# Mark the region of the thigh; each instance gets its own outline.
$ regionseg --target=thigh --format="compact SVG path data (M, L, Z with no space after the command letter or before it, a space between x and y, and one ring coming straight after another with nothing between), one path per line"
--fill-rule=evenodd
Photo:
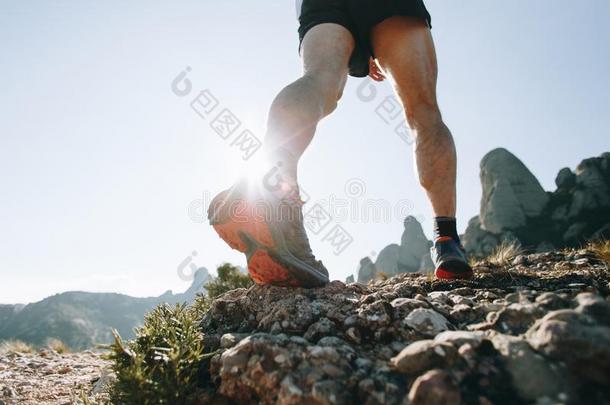
M347 76L349 60L354 48L355 42L353 37L349 30L341 25L333 23L321 23L310 28L304 36L301 46L301 53L303 61L304 74L309 75L320 75L341 78Z
M389 75L395 86L398 94L408 111L422 103L428 105L432 104L436 105L436 95L437 63L434 45L428 24L420 18L396 16L385 20L373 27L371 31L371 42L375 56L383 69Z

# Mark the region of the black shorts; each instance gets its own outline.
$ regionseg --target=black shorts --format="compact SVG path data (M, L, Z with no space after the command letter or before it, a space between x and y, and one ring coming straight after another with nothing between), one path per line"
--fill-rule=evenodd
M356 45L349 64L350 70L350 75L357 77L363 77L369 74L369 59L373 54L370 38L370 32L373 26L390 17L398 15L417 17L426 21L431 28L431 18L422 0L297 0L297 13L299 20L299 38L301 43L306 33L314 26L324 23L335 23L343 26L349 30L354 37Z

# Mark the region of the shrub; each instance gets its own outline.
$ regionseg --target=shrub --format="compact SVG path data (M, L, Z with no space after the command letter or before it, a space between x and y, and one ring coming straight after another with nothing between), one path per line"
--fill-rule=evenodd
M123 341L115 331L115 342L111 346L110 359L114 361L113 368L117 378L111 393L113 402L127 404L164 404L189 403L199 387L198 377L204 356L202 337L199 325L200 315L182 304L174 306L161 305L146 315L143 326L136 329L136 339L131 341Z
M240 269L228 263L226 263L217 268L218 277L214 279L205 285L209 299L213 299L231 290L239 288L247 288L254 284L249 276L241 271Z
M175 306L161 305L146 315L143 326L136 329L136 339L124 342L115 330L115 341L110 347L109 359L113 361L113 370L117 376L111 391L112 402L123 404L186 404L195 402L199 392L207 387L207 362L203 361L216 353L204 353L203 334L200 327L201 319L209 309L214 298L232 289L247 287L253 284L248 275L244 274L236 267L226 263L217 269L219 276L205 285L208 296L198 295L194 303L189 306L184 304Z

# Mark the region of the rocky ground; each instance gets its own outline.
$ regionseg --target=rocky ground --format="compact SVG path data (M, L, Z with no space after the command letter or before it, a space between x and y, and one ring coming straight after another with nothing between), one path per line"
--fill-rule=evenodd
M81 404L86 400L93 401L102 401L107 398L107 387L109 362L102 359L100 354L89 351L77 353L60 354L50 349L44 349L38 352L30 353L23 353L9 352L0 354L0 405Z
M430 276L409 273L368 284L334 282L324 288L311 290L256 286L232 291L216 299L202 322L206 351L217 353L206 361L201 381L210 381L209 388L200 394L198 404L219 404L421 404L610 404L610 275L607 264L588 250L518 255L505 263L476 265L476 279L469 281L436 281ZM81 404L106 402L109 382L108 363L95 353L58 354L49 349L30 354L0 353L0 404Z
M610 275L606 264L586 250L568 253L548 253L517 256L506 265L479 264L473 281L444 282L416 274L406 274L367 285L335 282L322 289L308 290L256 286L230 292L216 300L202 323L207 349L220 351L209 362L210 376L214 386L200 398L203 403L361 404L499 404L610 403Z

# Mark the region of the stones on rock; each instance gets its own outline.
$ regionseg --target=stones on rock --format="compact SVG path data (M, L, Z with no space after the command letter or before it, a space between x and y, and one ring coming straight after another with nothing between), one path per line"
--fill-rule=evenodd
M436 369L427 372L416 379L408 395L409 405L459 405L462 401L461 394L458 386L452 376L446 371Z
M411 328L423 335L428 336L434 336L442 332L453 328L450 322L442 315L431 309L419 308L410 312L404 320L404 323Z
M396 356L391 359L391 363L399 372L411 375L418 375L433 368L442 368L446 366L450 366L457 358L457 350L452 344L430 340L421 340L410 344L406 347Z

